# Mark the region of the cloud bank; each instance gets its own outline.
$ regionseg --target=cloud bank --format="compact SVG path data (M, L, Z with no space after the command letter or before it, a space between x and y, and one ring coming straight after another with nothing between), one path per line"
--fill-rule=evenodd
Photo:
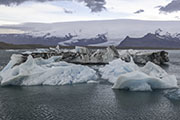
M92 12L100 12L105 9L107 9L103 6L106 4L105 0L75 0L74 1L79 2L83 2L85 3L85 7L86 5L91 11ZM28 1L39 2L43 2L58 1L72 1L74 0L4 0L0 0L0 5L4 5L8 6L15 5L19 5L23 3Z

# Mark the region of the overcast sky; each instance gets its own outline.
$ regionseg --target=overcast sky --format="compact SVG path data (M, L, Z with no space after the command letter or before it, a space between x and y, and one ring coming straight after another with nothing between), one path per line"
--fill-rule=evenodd
M0 0L0 25L5 24L14 24L28 22L40 22L47 23L56 22L73 21L92 20L96 20L119 19L129 19L152 20L180 20L180 0Z

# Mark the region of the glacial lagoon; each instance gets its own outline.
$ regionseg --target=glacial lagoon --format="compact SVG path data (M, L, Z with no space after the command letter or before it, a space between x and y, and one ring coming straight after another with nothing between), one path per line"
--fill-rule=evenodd
M132 92L121 90L112 90L112 84L105 81L100 80L100 84L79 84L60 86L34 86L26 87L12 86L0 87L0 119L5 120L51 120L83 120L81 119L88 120L97 120L101 119L106 120L113 120L117 119L122 120L166 120L164 119L173 120L178 120L180 117L180 100L174 100L168 99L164 94L169 90L154 90L151 92ZM179 76L180 68L179 60L180 58L180 51L173 50L169 52L170 63L162 67L170 74L174 74L177 78L179 84L180 82L180 74ZM5 66L9 61L11 54L21 52L19 51L7 51L1 50L0 53L1 57L0 62L1 66Z

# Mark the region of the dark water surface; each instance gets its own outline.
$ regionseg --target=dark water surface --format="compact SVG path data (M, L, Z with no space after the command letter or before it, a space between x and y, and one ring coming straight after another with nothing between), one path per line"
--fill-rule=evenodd
M65 86L56 86L52 87L50 86L28 87L6 87L0 88L0 119L7 120L178 120L180 117L180 102L167 100L167 98L163 96L162 91L150 92L131 92L115 90L116 91L112 90L110 85L105 85L101 84L97 85L89 84L79 84L81 85Z
M11 86L5 87L0 87L0 120L180 120L180 101L174 101L167 99L164 95L164 91L142 92L132 92L116 90L111 90L112 84L82 84L62 86L45 86L23 87L15 87ZM169 66L163 67L171 74L175 74L179 79L180 65L180 51L170 51L170 57L172 57ZM8 52L0 51L1 58L0 61L2 67L8 62L9 58L8 57L14 52Z

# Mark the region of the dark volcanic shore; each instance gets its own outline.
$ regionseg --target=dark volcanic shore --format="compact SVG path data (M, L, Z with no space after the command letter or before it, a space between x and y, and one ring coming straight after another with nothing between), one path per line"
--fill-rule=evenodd
M0 49L32 49L39 48L43 48L56 47L54 46L47 46L39 44L23 44L19 45L15 44L11 44L3 42L0 42ZM124 46L116 46L117 49L128 49L143 50L180 50L180 48L174 48L158 47L140 47ZM106 46L82 46L85 47L92 49L105 49L108 47ZM75 46L59 46L63 49L75 49Z
M10 44L2 42L0 42L0 49L29 49L42 48L48 48L52 46L45 46L37 44L30 44L18 45Z

